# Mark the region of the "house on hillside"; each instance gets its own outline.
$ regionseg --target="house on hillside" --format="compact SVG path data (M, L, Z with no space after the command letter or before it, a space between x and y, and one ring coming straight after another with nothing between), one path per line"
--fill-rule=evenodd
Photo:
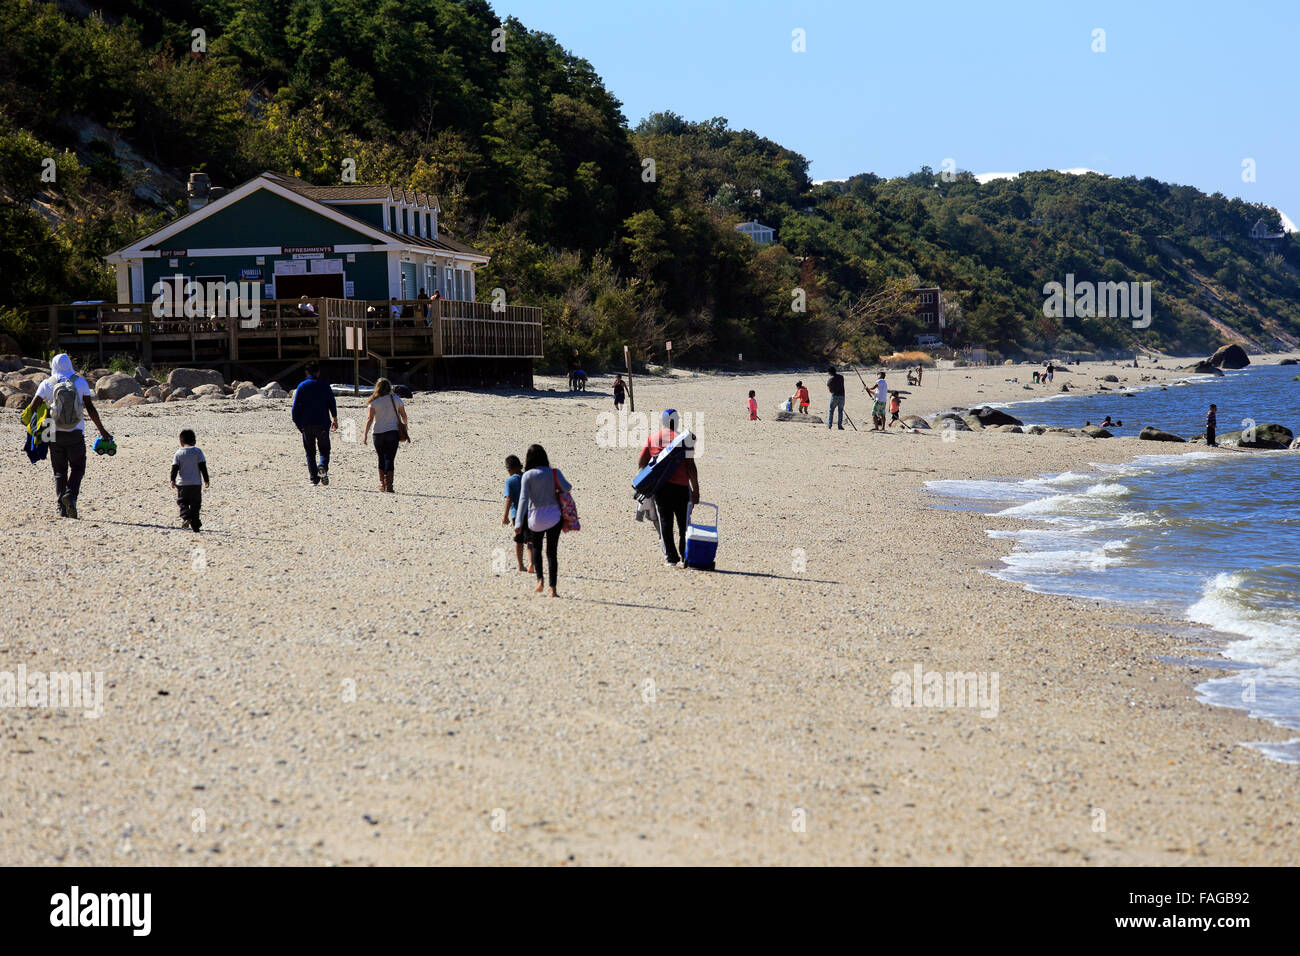
M942 344L944 331L947 327L940 287L924 287L911 290L906 294L908 299L914 306L911 314L923 324L924 332L918 334L918 345L927 346Z
M735 229L756 243L761 245L772 244L775 240L775 232L774 227L766 226L754 220L736 225Z
M229 190L208 186L206 174L191 176L190 211L162 228L104 257L116 270L118 303L149 302L156 282L178 276L201 281L260 281L263 299L295 299L300 296L366 300L415 299L422 288L427 294L437 290L445 300L475 301L475 271L490 260L439 230L437 198L387 185L344 184L317 187L283 174L265 172Z
M1273 240L1285 238L1285 232L1279 229L1275 230L1266 224L1263 218L1259 218L1250 231L1249 237L1258 240Z

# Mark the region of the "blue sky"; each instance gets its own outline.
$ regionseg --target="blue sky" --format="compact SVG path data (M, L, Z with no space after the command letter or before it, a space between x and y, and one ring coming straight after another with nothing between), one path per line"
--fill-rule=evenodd
M1300 0L1130 0L1126 3L998 0L986 3L799 0L491 0L497 13L554 35L563 46L591 62L634 125L648 113L668 109L694 120L725 116L735 128L749 128L807 156L814 179L833 179L867 171L891 177L953 160L957 168L977 173L1088 167L1108 174L1148 176L1274 205L1296 222L1300 216L1300 110L1296 104L1296 46L1300 36ZM806 53L791 50L795 29L805 31ZM1255 161L1255 182L1242 181L1245 159ZM1095 29L1104 30L1105 52L1093 52Z

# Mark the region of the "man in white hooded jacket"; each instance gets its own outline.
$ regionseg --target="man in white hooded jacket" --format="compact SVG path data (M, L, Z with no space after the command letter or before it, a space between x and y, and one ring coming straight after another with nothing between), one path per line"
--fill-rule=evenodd
M62 353L55 356L51 364L52 374L38 388L32 403L32 417L38 416L42 405L49 406L51 411L44 433L40 436L49 446L59 512L64 517L77 518L77 500L86 465L85 416L89 416L104 439L111 440L111 435L106 431L92 402L90 387L84 378L76 374L69 355ZM75 396L61 397L68 390L59 386L67 386L75 390Z

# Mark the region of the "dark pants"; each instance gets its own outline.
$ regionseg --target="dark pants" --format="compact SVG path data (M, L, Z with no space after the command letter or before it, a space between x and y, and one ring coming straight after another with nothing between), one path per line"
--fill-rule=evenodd
M54 475L56 497L61 498L66 492L75 502L78 497L80 488L86 467L86 450L84 432L77 430L56 432L55 441L49 445L49 456Z
M399 447L399 430L394 430L386 432L373 434L374 447L378 457L378 469L385 472L394 471L395 457Z
M655 496L655 503L666 559L675 563L681 560L684 555L688 508L690 499L690 491L689 486L666 482L657 489ZM673 526L674 518L677 523L677 535L674 541Z
M330 429L328 425L322 426L306 426L301 429L304 448L306 455L309 472L312 479L317 480L321 470L328 471L331 447L330 434ZM319 466L316 458L319 449Z
M202 489L200 485L177 485L177 503L181 520L191 525L196 532L201 528L200 514L202 499Z
M558 542L562 528L562 521L553 527L544 531L529 531L531 558L538 582L543 579L542 546L544 537L546 548L546 555L549 566L549 586L554 589L557 584L557 573Z
M1213 446L1216 445L1216 430L1215 426L1207 426L1206 431L1206 437L1207 445Z

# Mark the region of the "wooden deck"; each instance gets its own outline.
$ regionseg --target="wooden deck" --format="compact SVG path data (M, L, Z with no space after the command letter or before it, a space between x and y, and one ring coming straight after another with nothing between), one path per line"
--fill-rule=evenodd
M213 365L300 362L313 359L377 361L382 369L396 361L420 363L445 359L535 360L543 356L541 309L523 306L506 306L498 312L488 303L441 300L372 301L322 298L309 301L315 315L305 311L300 300L264 300L256 320L217 317L155 318L152 303L51 305L28 310L35 330L51 349L85 357L95 355L101 364L117 354L137 357L141 365Z

